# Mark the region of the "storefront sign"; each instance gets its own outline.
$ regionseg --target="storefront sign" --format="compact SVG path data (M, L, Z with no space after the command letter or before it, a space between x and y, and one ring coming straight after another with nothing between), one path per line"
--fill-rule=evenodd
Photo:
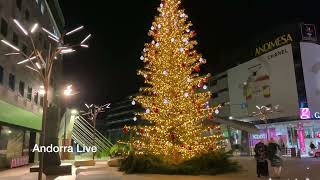
M309 108L300 108L300 119L310 119L311 117L311 113Z
M316 112L312 114L310 108L300 108L300 119L306 120L307 119L320 119L320 112Z
M265 134L253 134L252 137L252 139L267 139L267 135Z
M264 53L266 53L283 45L287 44L291 42L293 42L293 40L292 36L288 33L288 34L280 36L275 39L260 46L256 48L255 55L255 56L259 56Z

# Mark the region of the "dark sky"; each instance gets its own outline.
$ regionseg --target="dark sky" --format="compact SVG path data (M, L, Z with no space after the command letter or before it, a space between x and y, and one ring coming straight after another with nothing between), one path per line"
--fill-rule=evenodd
M144 43L149 41L147 34L154 16L158 14L156 10L161 0L110 0L98 1L76 0L60 0L60 4L65 17L67 29L82 25L86 26L86 31L92 33L92 38L90 42L90 48L65 57L65 80L72 82L77 89L81 92L78 96L77 100L82 103L86 102L99 104L120 99L136 92L141 84L135 70L143 65L139 59ZM282 24L301 21L318 24L320 18L319 8L320 3L316 1L278 0L224 0L220 1L210 0L184 0L183 5L197 32L198 50L209 61L203 71L214 73L221 72L235 63L225 57L241 47L253 38L265 33L270 33L270 29Z

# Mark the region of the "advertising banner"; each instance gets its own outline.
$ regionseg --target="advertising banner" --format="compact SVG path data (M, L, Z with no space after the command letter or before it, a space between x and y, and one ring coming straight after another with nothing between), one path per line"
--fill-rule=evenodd
M292 50L291 44L289 44L278 48L270 52L255 58L238 66L228 70L228 80L230 99L231 106L230 109L231 115L236 118L243 118L252 116L257 110L257 106L265 106L269 107L279 105L280 112L274 113L268 119L275 118L297 116L299 115L298 97L296 83ZM235 104L242 104L245 103L247 107L238 106Z
M320 45L313 43L305 42L301 42L300 45L302 62L304 78L307 98L308 104L308 108L304 108L304 112L308 112L308 114L306 113L300 115L305 115L303 119L312 119L310 118L319 119L320 117L320 63Z

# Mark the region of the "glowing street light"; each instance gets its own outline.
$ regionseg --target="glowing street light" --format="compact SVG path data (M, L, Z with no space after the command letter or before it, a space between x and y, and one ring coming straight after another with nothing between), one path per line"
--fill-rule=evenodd
M40 90L39 88L38 92L41 96L42 95L46 94L46 92L44 88L44 86L40 86Z
M20 49L10 43L5 40L1 40L1 42L2 42L6 45L19 52L20 50Z
M91 36L91 34L90 34L84 38L81 42L80 44L84 44Z
M86 48L90 47L89 46L85 44L81 44L80 46Z
M23 60L17 63L18 64L22 64L33 60L36 59L36 56L33 56L33 57Z
M70 35L84 28L84 26L81 26L77 28L66 33L66 35Z
M15 19L13 19L14 22L20 29L25 35L28 35L28 33L24 27L20 24L20 22Z
M74 109L72 109L71 112L72 115L74 115L78 114L78 110Z
M41 29L49 35L58 40L59 40L59 37L58 37L52 33L48 30L44 28Z
M65 54L74 52L76 50L74 50L70 48L66 49L62 49L60 52L60 54Z
M38 29L39 25L38 23L35 23L32 27L30 31L32 34Z
M40 64L37 62L35 64L39 70L40 69L42 68Z
M50 35L48 35L49 38L58 43L59 43L59 40L55 38Z
M72 96L72 91L73 91L72 89L72 85L68 85L64 91L63 94L66 96Z

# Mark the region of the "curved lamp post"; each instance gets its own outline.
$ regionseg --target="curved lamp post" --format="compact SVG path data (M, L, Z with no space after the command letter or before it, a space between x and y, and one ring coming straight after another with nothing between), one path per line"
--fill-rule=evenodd
M32 46L32 52L29 54L20 50L20 49L4 39L0 41L5 45L11 48L15 52L6 54L7 55L12 55L21 56L25 58L25 59L19 61L17 64L22 65L31 70L37 73L41 80L43 84L43 91L48 92L50 82L52 74L52 70L55 62L58 58L56 57L66 54L74 52L78 47L87 48L89 47L86 43L91 36L91 34L87 35L80 43L69 44L64 41L65 37L75 33L83 29L85 27L81 26L70 31L63 33L60 37L41 26L37 23L33 24L29 29L24 28L24 27L17 19L13 19L13 21L20 30L29 40ZM46 129L47 112L48 104L48 93L44 93L43 98L42 128L41 135L40 146L45 145ZM34 39L36 35L36 32L41 31L40 30L46 33L46 34L51 41L49 44L49 49L47 52L43 51L43 48L39 48L35 42ZM43 166L44 154L40 152L39 165L39 169L38 180L42 179Z
M268 119L271 114L281 112L279 109L279 105L276 105L271 107L263 106L258 106L257 104L256 109L257 107L257 112L252 112L252 116L257 117L261 120L265 122L267 134L267 142L269 139L269 134L268 123Z
M92 121L93 125L93 143L95 146L95 142L96 132L95 134L96 127L96 123L97 117L99 113L105 112L106 109L109 109L111 104L109 103L107 103L107 104L99 106L94 104L88 105L89 104L85 104L87 111L84 111L82 115L88 116L88 118ZM95 153L93 153L93 161L95 158Z

